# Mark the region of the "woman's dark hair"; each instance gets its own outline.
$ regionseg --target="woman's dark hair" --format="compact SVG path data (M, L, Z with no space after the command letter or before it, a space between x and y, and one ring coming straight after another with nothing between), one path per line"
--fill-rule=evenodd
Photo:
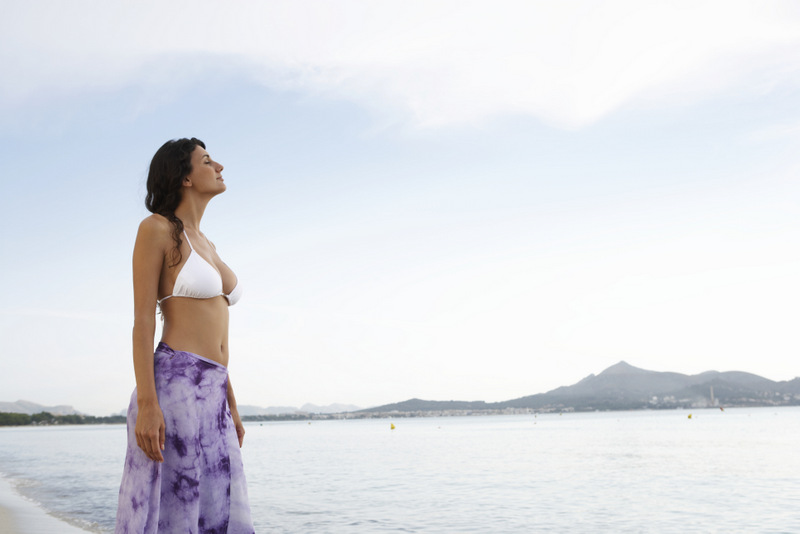
M180 247L182 243L181 236L184 229L183 223L174 213L182 198L183 180L192 172L191 156L196 147L200 146L205 149L205 145L201 140L194 138L189 139L183 138L168 141L160 147L153 157L150 165L147 182L147 194L145 200L145 205L150 212L161 215L168 219L173 226L172 235L176 245L172 255L174 262L171 266L179 264L182 258Z

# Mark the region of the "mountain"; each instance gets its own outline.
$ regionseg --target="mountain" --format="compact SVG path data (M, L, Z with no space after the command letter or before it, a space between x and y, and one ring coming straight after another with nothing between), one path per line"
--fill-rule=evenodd
M800 376L790 381L780 382L781 386L779 391L783 394L792 395L796 396L800 395Z
M380 413L391 412L437 411L459 410L458 411L470 410L468 411L492 409L492 405L482 401L428 401L414 398L402 402L361 410L360 413L382 412Z
M621 361L596 376L591 374L574 385L557 388L544 394L533 395L498 403L499 407L531 408L566 407L583 410L598 409L623 409L689 407L723 405L749 405L800 404L800 396L792 390L796 385L785 382L776 382L753 374L738 371L724 372L710 371L695 375L644 370Z
M737 371L724 372L710 371L695 375L688 375L672 372L660 372L641 369L622 361L596 375L591 374L573 385L560 387L547 392L495 403L456 401L428 401L417 399L362 410L363 413L414 412L440 412L450 410L473 411L504 411L520 409L547 411L570 410L613 410L674 408L681 407L800 405L800 376L790 381L777 382L749 373Z
M30 415L43 412L47 412L56 415L82 415L79 411L75 410L72 406L63 405L53 406L45 406L28 401L23 400L19 400L15 402L0 402L0 412L9 413L18 413Z

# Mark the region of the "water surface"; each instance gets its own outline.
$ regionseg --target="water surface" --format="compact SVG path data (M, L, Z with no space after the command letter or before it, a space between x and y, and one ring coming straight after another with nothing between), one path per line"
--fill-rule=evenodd
M256 531L282 533L416 532L424 533L625 532L800 532L800 513L797 508L797 482L800 471L800 407L711 410L689 411L628 412L334 421L249 423L243 453ZM58 514L97 532L112 531L126 434L122 426L0 428L0 471L14 479L20 491Z

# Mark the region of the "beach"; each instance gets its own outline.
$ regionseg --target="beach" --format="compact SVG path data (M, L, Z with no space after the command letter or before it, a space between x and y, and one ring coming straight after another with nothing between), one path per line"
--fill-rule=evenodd
M88 531L76 527L46 513L41 507L26 499L16 492L8 478L0 477L0 534L86 534Z

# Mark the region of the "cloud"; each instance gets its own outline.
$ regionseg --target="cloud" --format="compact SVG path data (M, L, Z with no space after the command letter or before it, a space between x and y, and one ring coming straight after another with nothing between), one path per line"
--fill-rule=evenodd
M800 142L800 121L786 122L770 125L750 134L747 139L754 143L773 143L782 140L788 140L795 143Z
M487 2L415 1L374 3L357 1L213 2L52 2L11 2L0 44L0 67L7 74L0 83L0 95L7 106L35 101L55 95L100 91L134 85L172 87L212 81L224 63L245 71L253 79L272 89L297 91L356 102L392 120L424 128L480 122L497 116L525 114L564 128L582 128L631 103L681 103L725 91L764 92L785 82L800 82L800 10L791 3L777 2Z

